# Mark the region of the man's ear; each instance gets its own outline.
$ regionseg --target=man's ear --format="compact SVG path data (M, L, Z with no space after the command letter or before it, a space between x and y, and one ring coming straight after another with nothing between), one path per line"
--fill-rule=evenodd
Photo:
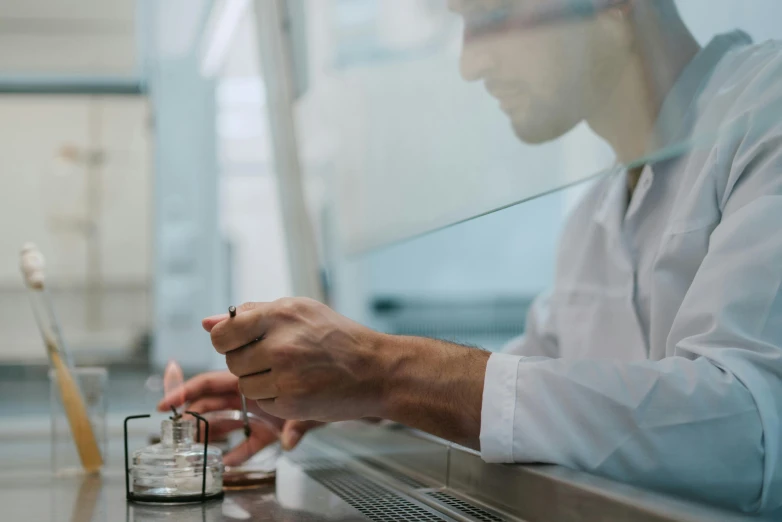
M636 0L595 0L598 7L598 11L603 10L616 10L625 14L628 14L633 8Z
M601 22L601 30L608 33L602 36L614 42L620 47L631 47L635 38L631 29L633 22L633 17L637 15L636 13L638 2L648 2L657 0L602 0L604 8L598 12L597 16Z
M602 12L625 18L629 16L635 8L636 0L597 0L596 3L598 13ZM643 0L646 1L655 1L653 0Z

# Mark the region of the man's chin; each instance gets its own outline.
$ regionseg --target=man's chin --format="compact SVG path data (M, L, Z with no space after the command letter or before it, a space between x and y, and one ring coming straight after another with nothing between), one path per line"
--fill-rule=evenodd
M522 122L512 118L511 122L515 135L523 142L530 145L537 145L546 143L555 140L564 135L567 131L563 132L552 126L545 126L528 121Z

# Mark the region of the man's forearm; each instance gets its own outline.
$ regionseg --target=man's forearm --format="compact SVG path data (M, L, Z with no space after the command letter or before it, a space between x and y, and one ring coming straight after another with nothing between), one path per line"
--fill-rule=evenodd
M482 350L431 339L400 336L383 336L380 344L382 357L389 361L381 413L383 417L475 449L479 449L482 400L486 367L490 354Z

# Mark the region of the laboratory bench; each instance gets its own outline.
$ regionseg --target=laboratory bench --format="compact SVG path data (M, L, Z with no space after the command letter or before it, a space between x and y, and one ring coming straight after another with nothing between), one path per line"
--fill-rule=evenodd
M700 522L761 520L648 491L555 466L486 465L477 453L394 424L375 425L353 422L332 425L308 434L297 449L279 458L275 482L251 489L226 492L225 498L201 504L170 506L126 503L122 438L115 429L111 434L106 468L100 476L54 477L50 471L47 435L26 435L23 427L0 427L0 521L75 522L151 521L161 520L192 521L468 521L603 521L624 520L642 522L683 521ZM146 442L144 433L136 432L129 436L130 447L140 447Z

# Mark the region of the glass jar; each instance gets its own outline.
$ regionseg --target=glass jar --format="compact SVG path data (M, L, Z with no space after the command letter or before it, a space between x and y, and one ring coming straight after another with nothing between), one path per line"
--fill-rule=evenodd
M197 423L181 418L163 420L161 427L161 442L134 452L132 457L131 482L131 491L139 501L158 502L179 502L188 501L191 496L194 503L201 500L203 483L204 445L193 441ZM222 492L224 470L221 450L210 445L207 452L205 492L207 497L218 495Z

